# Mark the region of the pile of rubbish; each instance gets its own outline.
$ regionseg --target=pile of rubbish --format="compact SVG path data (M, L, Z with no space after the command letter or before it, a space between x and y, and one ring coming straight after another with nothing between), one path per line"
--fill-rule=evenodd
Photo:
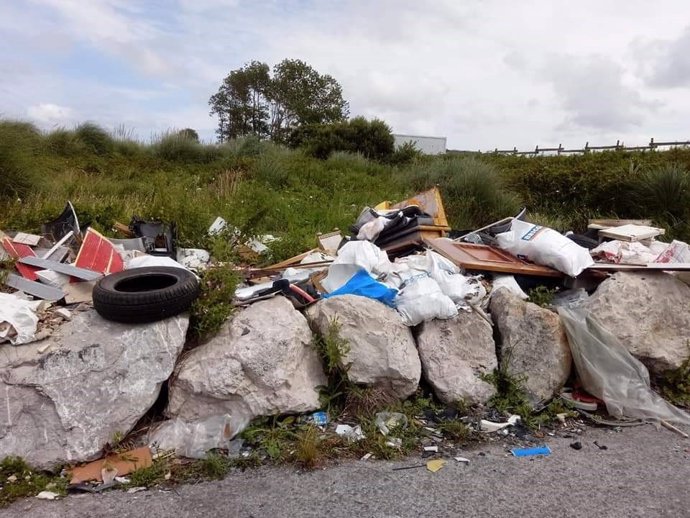
M348 441L361 441L365 435L357 422L331 422L319 409L318 387L328 384L321 360L312 346L314 332L322 334L334 311L348 312L352 342L366 342L370 338L356 333L368 328L372 343L355 343L350 360L360 363L341 366L352 384L375 387L402 401L417 390L422 372L438 400L449 406L461 400L476 406L485 405L496 391L483 377L497 369L501 356L519 375L535 373L534 380L528 379L529 404L537 411L555 396L596 421L655 423L685 434L673 425L690 425L690 416L666 402L651 389L650 370L638 358L646 359L622 333L611 332L612 319L603 322L589 303L626 272L655 272L677 288L678 298L689 304L690 249L686 243L660 241L664 229L653 227L651 221L591 220L586 234L564 233L529 222L526 209L480 228L457 232L448 225L439 189L432 189L393 205L387 201L364 209L346 234L338 230L316 236L315 247L289 259L265 267L234 266L245 281L236 289L232 303L242 309L218 336L180 356L188 323L173 323L171 317L185 313L200 294L198 274L216 264L207 250L178 247L175 222L149 221L134 216L128 225L114 222L112 230L122 237L108 238L79 221L74 207L68 202L62 215L43 225L40 235L0 231L0 346L7 342L17 347L47 338L67 322L102 322L101 318L126 325L112 330L114 344L110 349L126 351L130 341L150 345L151 357L136 349L130 361L153 366L131 375L144 377L154 371L158 377L148 385L123 380L129 369L112 367L104 371L98 364L78 367L104 386L120 387L129 382L151 400L136 411L125 410L128 433L156 399L166 379L169 392L165 416L169 419L148 431L147 445L136 451L137 467L150 465L153 454L201 458L211 448L239 455L248 453L237 436L257 416L300 414ZM272 235L247 237L220 217L210 224L208 235L228 239L249 265L269 256ZM115 483L136 467L115 455L73 470L73 484L96 480L83 490ZM36 397L44 397L43 383L54 383L42 370L60 371L69 361L39 362L21 375L27 378L6 381L7 386L38 387ZM75 453L65 454L74 429L87 429L81 423L64 423L67 440L44 458L90 460L103 451L102 439ZM466 424L477 433L508 434L522 426L517 416L493 415L493 419L476 419ZM394 448L401 439L388 432L408 426L402 414L379 414L375 423ZM545 287L553 297L540 307L527 301L536 288ZM432 436L439 438L438 423L446 418L428 415L419 418ZM663 369L677 368L686 358L674 349ZM27 363L19 354L7 360L7 371ZM61 347L65 358L89 354L78 348ZM62 385L49 395L53 401L65 399ZM540 370L554 369L538 380Z

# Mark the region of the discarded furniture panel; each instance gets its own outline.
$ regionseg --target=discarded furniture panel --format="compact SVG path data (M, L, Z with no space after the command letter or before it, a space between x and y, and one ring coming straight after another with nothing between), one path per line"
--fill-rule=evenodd
M102 274L93 270L76 267L75 266L46 259L35 257L28 257L19 259L19 263L26 264L43 269L51 270L56 272L74 277L81 280L89 281L98 279L102 277Z
M102 273L106 275L124 270L124 262L112 243L109 240L93 229L89 228L86 233L85 237L74 264L77 267Z
M27 279L15 274L10 273L5 280L5 284L8 286L38 298L53 302L60 300L65 296L62 290L45 284Z
M454 242L447 239L432 239L424 242L431 248L465 270L497 272L546 277L563 277L562 273L552 268L526 262L502 250L486 245Z
M599 230L599 236L622 241L634 242L648 239L665 234L665 229L647 226L629 224L623 226L607 228Z
M331 256L335 256L337 252L339 246L342 241L343 237L339 229L328 233L318 234L317 237L319 244L319 248Z
M595 230L600 230L615 227L619 227L630 224L634 225L651 226L653 222L648 219L639 219L641 220L633 219L590 219L588 222L588 229Z
M14 243L7 237L2 238L2 246L10 257L17 260L22 258L31 257L35 257L35 252L29 246L18 243ZM39 280L36 274L38 268L23 264L17 263L15 266L17 270L21 275L23 277L31 281Z

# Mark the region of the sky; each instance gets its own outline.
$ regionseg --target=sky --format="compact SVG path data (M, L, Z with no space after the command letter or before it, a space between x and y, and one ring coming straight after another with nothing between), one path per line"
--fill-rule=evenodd
M322 74L330 74L341 84L352 115L383 119L398 133L447 137L449 149L482 150L562 146L609 145L619 140L629 146L668 140L690 140L690 22L685 1L661 0L653 4L639 0L576 1L534 0L212 0L0 0L0 117L29 120L46 130L92 121L107 129L148 140L169 129L192 127L207 141L213 141L216 120L209 116L208 100L229 72L254 59L273 65L286 58L304 60Z

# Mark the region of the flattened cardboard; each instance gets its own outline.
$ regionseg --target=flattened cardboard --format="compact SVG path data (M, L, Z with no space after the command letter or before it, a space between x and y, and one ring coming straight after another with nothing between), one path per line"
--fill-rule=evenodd
M101 459L85 464L85 465L72 468L71 473L71 484L78 484L89 481L103 481L102 476L102 470L106 462L117 470L117 476L123 476L139 469L148 467L152 465L152 457L148 446L117 454L113 454Z

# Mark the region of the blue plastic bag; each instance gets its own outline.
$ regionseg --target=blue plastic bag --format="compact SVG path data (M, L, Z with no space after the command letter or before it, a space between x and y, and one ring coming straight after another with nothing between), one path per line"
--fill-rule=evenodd
M395 307L394 300L397 294L397 290L389 287L371 277L366 270L360 269L357 273L350 278L344 285L337 290L323 297L328 298L341 295L354 295L361 296L377 300L391 307Z

